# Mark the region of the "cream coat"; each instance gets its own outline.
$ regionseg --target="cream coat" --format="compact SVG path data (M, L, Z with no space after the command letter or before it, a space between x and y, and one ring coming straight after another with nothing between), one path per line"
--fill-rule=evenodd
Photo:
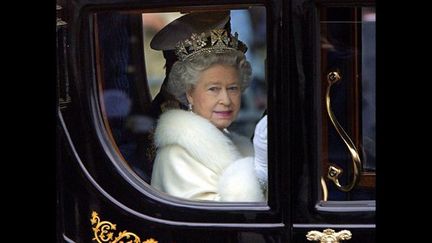
M241 201L245 202L264 201L264 196L254 172L253 161L253 147L249 139L235 134L221 131L204 118L191 112L180 110L170 110L163 113L160 118L155 133L155 143L158 150L153 169L151 185L160 190L174 196L195 200L230 201Z

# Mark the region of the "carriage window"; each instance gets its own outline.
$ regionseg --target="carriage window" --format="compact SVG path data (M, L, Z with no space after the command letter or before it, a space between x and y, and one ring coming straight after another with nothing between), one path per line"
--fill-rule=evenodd
M322 103L321 116L322 120L321 163L321 175L322 197L323 201L347 201L358 200L371 201L375 200L375 170L376 166L375 155L376 129L375 110L376 103L375 92L375 60L376 56L375 49L375 11L374 7L353 8L331 7L321 7L320 12L321 52L321 82L322 92L321 97Z
M94 14L95 44L95 53L97 76L101 109L106 128L110 135L110 139L125 163L148 184L152 184L152 176L157 150L155 143L155 129L162 114L174 106L187 112L188 107L181 104L173 104L172 97L167 101L167 94L162 92L167 76L167 67L171 68L173 60L170 55L176 52L169 53L151 46L151 42L157 33L174 20L179 18L189 13L183 9L177 12L150 12L107 11ZM242 41L247 47L246 57L252 68L252 73L249 85L244 91L240 93L241 101L236 119L226 128L231 132L226 136L231 139L234 133L244 136L253 148L252 141L256 125L266 111L267 103L267 85L265 77L266 41L265 7L254 6L240 9L233 9L228 12L230 17L228 24L232 34L238 32L238 40ZM234 116L230 106L215 108L220 120ZM227 82L227 93L234 93L242 88ZM197 114L201 103L197 101L193 106L192 111ZM202 137L200 141L211 143L212 138ZM218 151L206 151L211 156L218 155ZM221 157L234 157L219 152ZM196 127L196 123L189 123L190 128ZM215 176L209 172L203 172L210 177ZM170 33L173 39L176 33ZM161 46L162 41L156 43ZM246 152L239 150L240 154ZM211 144L207 148L212 148ZM176 168L180 170L185 168Z

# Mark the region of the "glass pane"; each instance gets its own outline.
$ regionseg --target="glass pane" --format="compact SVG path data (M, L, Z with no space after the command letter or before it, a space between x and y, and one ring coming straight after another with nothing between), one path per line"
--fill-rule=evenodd
M363 169L369 171L375 171L376 166L375 163L376 125L376 98L375 94L376 78L376 51L375 47L376 39L375 30L376 32L375 12L375 8L362 8L362 77L362 124L363 160Z
M322 111L322 174L325 184L323 188L327 194L323 200L375 200L375 107L376 103L375 96L375 8L321 7L320 12L321 47ZM335 77L339 75L339 79Z
M161 90L162 85L167 77L167 66L171 67L170 59L164 51L152 49L151 42L157 33L175 19L183 16L186 12L141 13L136 11L132 12L123 11L111 12L99 12L95 14L95 35L96 45L95 49L101 106L107 129L110 133L112 141L127 164L148 184L152 183L152 177L157 149L154 142L155 130L161 114L170 104ZM245 137L250 145L256 124L262 118L267 106L267 86L265 78L266 39L265 7L252 7L250 8L230 10L230 22L231 33L238 32L238 39L244 42L248 48L245 54L252 67L252 72L250 84L241 94L241 106L236 118L227 129L232 133L236 133Z

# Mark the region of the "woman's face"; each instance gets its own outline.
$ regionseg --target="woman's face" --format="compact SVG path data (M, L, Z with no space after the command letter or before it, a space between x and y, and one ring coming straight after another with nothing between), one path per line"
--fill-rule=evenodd
M239 75L237 70L233 67L224 65L216 64L200 73L197 83L192 90L188 92L187 97L190 104L192 104L193 112L207 119L218 128L221 129L227 128L233 121L236 117L239 111L241 102L241 88L239 82Z

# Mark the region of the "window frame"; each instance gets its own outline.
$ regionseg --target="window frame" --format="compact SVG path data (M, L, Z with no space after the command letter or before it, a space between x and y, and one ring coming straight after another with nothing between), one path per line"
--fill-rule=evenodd
M281 180L274 179L281 176L274 172L279 165L269 166L269 180L275 180L269 186L269 197L267 203L249 203L237 202L233 203L188 201L165 195L145 184L127 165L113 144L112 137L106 129L100 108L98 90L98 85L96 81L97 73L95 69L95 42L93 32L94 21L92 14L100 10L130 10L131 6L138 9L156 10L160 11L168 1L151 4L143 4L138 7L134 4L129 5L124 1L119 1L119 5L112 4L101 7L88 6L84 4L78 7L80 27L75 30L77 61L79 68L94 67L88 71L84 71L80 81L88 92L85 98L88 104L91 123L98 141L99 150L104 151L103 160L99 161L100 168L104 167L111 171L109 175L120 175L114 181L124 180L119 184L130 186L134 189L121 192L105 187L105 192L119 199L132 195L141 195L139 200L150 201L158 204L157 217L169 221L182 222L186 224L193 222L208 227L209 221L215 226L243 227L244 223L248 227L282 227L281 204L276 192ZM280 47L272 48L279 43L276 39L281 27L278 20L280 16L274 12L277 8L274 2L256 1L239 1L238 5L228 1L223 1L216 4L209 4L210 9L219 8L245 6L249 4L264 6L266 11L268 31L267 40L267 77L274 77L268 81L268 97L280 96L276 91L276 83L280 83L280 74L277 67L281 65L280 55L277 51ZM274 99L269 99L269 161L283 161L274 157L281 156L274 153L272 144L281 144L275 135L283 124L276 124L279 119L274 107L278 106ZM129 202L119 200L116 204L122 204L122 207L128 207L139 215L143 213L139 206L134 205ZM198 222L192 216L190 220L178 211L186 211L188 215L193 214L197 215L206 212L206 219L202 219ZM105 176L95 171L90 171L93 176L101 181L108 180ZM180 9L187 8L179 5L178 6L167 8L168 12L177 7ZM193 8L197 8L192 2L188 2ZM221 211L228 217L220 216ZM250 218L253 214L256 220Z

